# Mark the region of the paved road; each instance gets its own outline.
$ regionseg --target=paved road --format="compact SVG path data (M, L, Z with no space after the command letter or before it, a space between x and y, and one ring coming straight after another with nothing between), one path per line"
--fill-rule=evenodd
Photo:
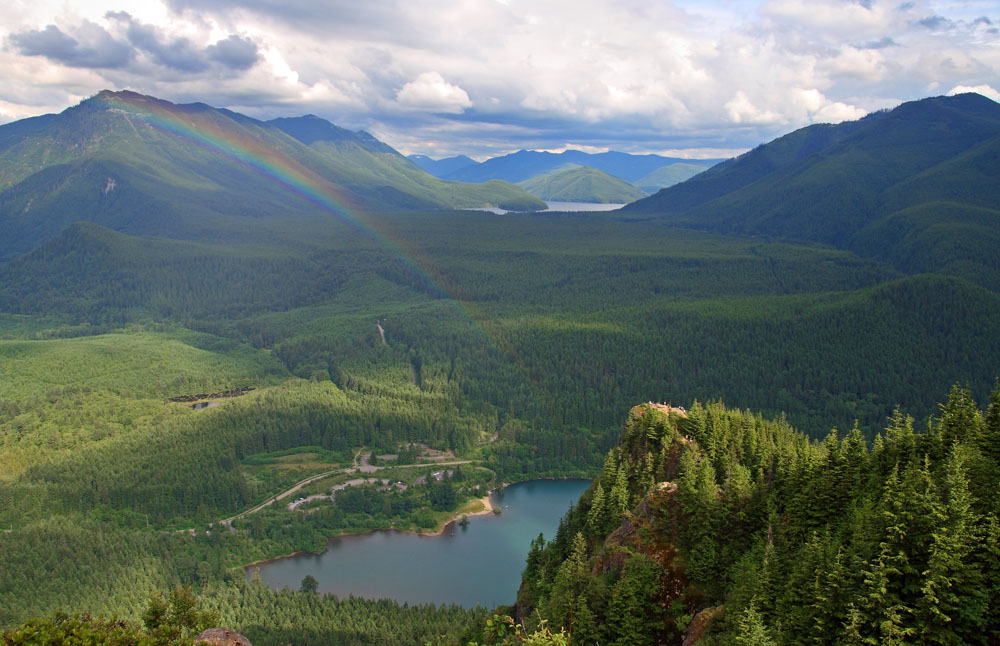
M388 467L371 465L369 459L370 453L365 451L365 447L361 447L354 455L351 467L331 470L310 476L296 483L288 489L270 498L248 510L219 521L220 524L229 525L235 520L255 513L273 504L290 496L309 484L332 475L352 473L373 473ZM473 460L462 460L458 461L437 462L395 466L392 468L412 468L446 466L472 464ZM195 531L192 529L176 531Z

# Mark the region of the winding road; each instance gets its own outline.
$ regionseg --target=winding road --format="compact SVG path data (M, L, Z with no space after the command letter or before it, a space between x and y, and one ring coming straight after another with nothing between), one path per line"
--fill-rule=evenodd
M371 465L369 461L369 453L365 452L366 447L362 447L354 455L351 467L336 469L315 474L297 482L288 489L269 498L248 510L218 521L222 525L230 525L234 520L245 517L258 512L263 509L292 495L307 485L324 478L338 474L361 473L374 473L388 467ZM395 466L392 468L413 468L447 466L470 464L476 462L472 460L458 460L456 461L447 461ZM179 532L194 531L194 528L175 530ZM476 466L481 469L493 472L485 467Z

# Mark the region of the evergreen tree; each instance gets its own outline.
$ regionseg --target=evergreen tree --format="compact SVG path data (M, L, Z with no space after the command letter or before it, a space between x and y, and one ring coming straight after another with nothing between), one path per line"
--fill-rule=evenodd
M553 621L555 625L566 627L572 636L575 629L574 619L580 604L580 599L585 596L586 587L589 580L589 570L587 566L587 551L586 542L582 534L578 532L574 537L571 551L569 556L560 566L556 575L547 609L546 616Z
M944 516L932 532L932 542L919 605L921 632L928 643L951 645L982 641L986 607L988 600L983 585L982 571L969 559L976 543L975 531L978 520L974 514L961 445L955 445L945 469L945 500Z
M608 516L604 490L602 484L598 482L593 496L591 500L591 506L587 516L587 523L588 527L593 534L598 536L603 534L606 526L606 520Z
M590 606L587 596L581 595L574 606L573 629L568 641L569 644L580 646L599 646L600 632L596 617Z
M990 457L996 464L1000 464L1000 380L998 380L993 389L990 396L990 402L984 420L982 448L984 453Z
M946 448L957 442L963 442L972 445L979 445L984 435L984 425L982 415L977 406L969 389L954 385L951 390L946 403L940 406L941 414L938 429L942 442Z
M307 575L301 580L300 592L311 595L317 593L318 587L318 582L316 578L311 575Z
M649 646L655 643L656 635L664 628L658 604L650 599L651 592L657 590L657 580L659 573L659 566L651 558L631 553L621 577L612 588L606 618L604 642L618 646Z
M630 495L627 469L618 469L615 483L611 490L608 500L608 505L609 511L607 515L609 521L612 525L618 523L630 506Z
M741 615L738 624L738 632L735 637L733 643L737 646L774 646L774 642L769 635L761 616L756 609L755 604L752 600L751 603L744 611Z
M984 615L986 630L984 636L989 644L1000 644L1000 522L994 514L989 514L982 520L977 536L977 545L975 553L975 560L979 565L984 581L982 592L986 596L988 603Z
M881 646L886 645L901 646L917 631L912 626L913 610L904 604L902 600L891 589L892 580L902 574L893 562L898 559L888 552L888 547L884 546L877 559L863 572L863 584L857 599L849 604L847 621L844 634L844 643L853 646Z
M825 570L818 573L815 598L813 605L813 624L810 643L818 645L834 644L834 638L840 631L847 619L846 610L846 600L850 591L850 583L845 564L846 557L843 548L837 544L837 551Z

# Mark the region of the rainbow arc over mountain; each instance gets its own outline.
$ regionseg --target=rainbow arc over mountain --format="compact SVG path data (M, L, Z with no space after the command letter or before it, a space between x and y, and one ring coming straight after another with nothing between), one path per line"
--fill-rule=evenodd
M106 92L97 96L111 107L116 108L157 130L180 138L193 145L216 154L229 162L251 170L261 177L314 204L323 211L350 225L392 255L418 276L431 294L448 299L453 306L462 309L461 304L436 276L434 265L416 249L380 223L349 192L302 163L259 138L252 136L246 128L234 128L220 120L218 111L179 105L131 92ZM471 320L471 313L462 311Z

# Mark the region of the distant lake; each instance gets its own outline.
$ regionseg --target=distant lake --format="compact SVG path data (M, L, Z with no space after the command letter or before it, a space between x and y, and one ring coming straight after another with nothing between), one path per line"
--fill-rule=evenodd
M297 590L306 574L318 579L320 593L391 599L412 604L426 602L492 607L514 603L531 541L541 532L549 540L553 539L560 519L591 483L586 480L536 480L506 487L502 496L493 495L493 505L502 508L503 514L469 518L468 526L449 525L441 536L430 537L387 531L329 539L326 551L318 555L300 555L260 565L260 574L265 583L274 588L288 587ZM248 579L252 574L252 567L247 569Z
M547 201L548 211L574 212L581 211L610 211L619 209L626 205L619 203L606 204L600 203L572 202Z
M626 205L619 203L610 204L579 202L546 201L548 207L547 211L555 212L589 212L610 211L619 209ZM494 207L470 209L467 210L485 211L497 214L505 214L510 211ZM539 211L544 214L546 211Z

